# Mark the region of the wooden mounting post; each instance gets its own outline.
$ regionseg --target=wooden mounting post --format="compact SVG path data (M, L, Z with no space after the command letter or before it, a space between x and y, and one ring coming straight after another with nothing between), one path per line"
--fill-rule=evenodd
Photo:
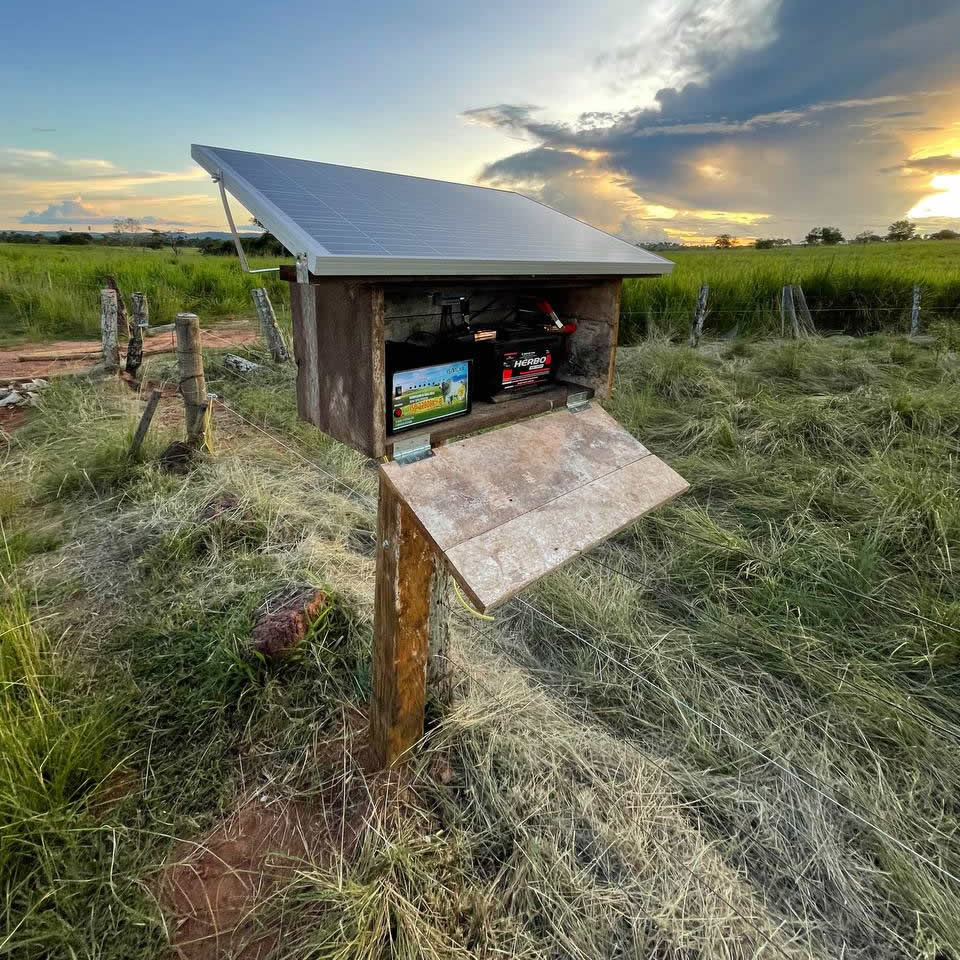
M921 288L919 284L913 286L913 295L911 315L910 335L913 339L919 335L919 321L921 305Z
M705 320L709 285L705 283L701 285L698 295L695 312L691 320L689 338L689 346L696 348L702 335Z
M149 324L149 305L145 292L133 292L132 297L132 304L133 314L130 335L127 348L125 367L127 372L135 376L142 364L143 350L143 336L144 330Z
M132 441L130 450L131 456L135 457L138 455L151 424L154 415L162 395L161 390L153 390L148 400L140 420Z
M275 313L266 288L254 288L251 293L260 321L263 338L267 345L274 361L280 363L286 362L290 359L287 348L277 322Z
M782 336L785 332L787 319L789 320L792 339L799 339L799 331L798 322L793 297L793 289L792 285L786 285L782 288L781 311L781 330Z
M446 598L440 599L447 583L443 562L422 531L412 511L385 478L381 477L378 509L373 662L373 688L370 715L370 739L374 762L383 769L403 759L423 734L428 664L432 681L441 684L440 694L448 689L449 663L446 657L447 622L445 615Z
M101 289L101 338L104 370L108 373L114 373L118 371L120 365L117 332L117 295L115 290L109 288Z
M206 391L198 316L191 313L178 313L175 322L180 389L184 402L187 445L210 452L209 429L209 404Z
M804 333L809 336L816 336L817 332L814 322L806 301L802 288L799 284L793 285L793 299L795 307L799 309L801 327Z

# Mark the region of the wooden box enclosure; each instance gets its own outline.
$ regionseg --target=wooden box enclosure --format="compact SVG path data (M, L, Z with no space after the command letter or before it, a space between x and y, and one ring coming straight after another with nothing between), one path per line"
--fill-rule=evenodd
M404 440L429 436L433 445L489 427L565 406L569 394L586 390L591 395L607 397L612 387L622 282L620 278L601 277L509 278L330 278L310 276L309 283L297 283L294 268L284 267L280 275L290 283L299 416L336 439L374 458L392 454L393 440L386 430L385 340L402 340L415 330L438 329L442 299L468 296L475 311L498 296L511 299L519 294L546 297L561 316L575 317L579 328L570 336L568 361L559 368L556 386L494 403L475 400L470 414L399 433Z

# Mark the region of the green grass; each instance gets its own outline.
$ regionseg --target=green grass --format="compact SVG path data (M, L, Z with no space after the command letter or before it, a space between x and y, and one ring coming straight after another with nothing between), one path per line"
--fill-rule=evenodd
M214 318L254 315L249 291L256 286L267 286L277 313L283 315L287 298L287 287L272 274L243 275L235 258L203 255L189 248L176 257L169 251L99 247L67 249L51 245L0 244L0 335L6 338L42 339L99 337L99 293L106 275L114 276L130 307L129 296L134 291L144 291L148 296L152 326L172 322L178 311L196 312L203 322ZM252 267L276 265L276 260L254 260Z
M522 594L561 628L517 603L481 623L461 611L453 622L456 693L451 705L431 704L429 736L402 780L369 777L361 766L363 727L344 720L368 698L376 474L363 459L296 420L291 369L270 369L260 385L229 378L216 351L205 356L209 379L234 410L281 438L285 448L221 411L214 426L217 455L181 477L157 469L156 453L178 428L165 417L141 460L123 459L139 406L133 395L82 378L55 384L35 420L13 438L0 511L11 550L7 570L30 588L7 616L17 640L3 710L21 711L0 731L0 764L45 755L41 815L18 819L0 950L17 957L163 957L168 932L154 898L163 861L257 796L278 809L292 803L352 826L331 850L296 860L256 913L261 929L280 931L283 957L577 957L755 957L947 960L960 957L960 888L823 794L959 876L960 563L960 369L955 351L879 334L859 340L711 344L697 351L657 341L620 351L613 414L692 483L690 493ZM251 652L247 636L255 609L277 587L293 582L322 583L332 601L329 614L292 662L268 665ZM3 803L38 810L34 778L10 776ZM130 775L124 795L104 811L95 800L116 765ZM16 692L38 676L40 729L20 719L32 701ZM211 519L205 507L227 493L231 508ZM797 780L744 745L777 759Z
M701 283L710 284L706 330L724 334L735 329L742 335L780 330L779 297L784 284L800 283L819 329L848 329L857 331L892 328L908 331L913 285L922 284L923 323L940 316L960 321L960 241L929 241L819 248L815 247L761 251L750 248L721 251L670 251L664 255L677 264L671 276L656 280L628 280L625 285L622 306L621 340L629 342L654 333L685 336Z
M701 282L711 284L706 330L724 334L736 328L741 335L779 331L779 297L783 284L800 283L820 329L907 329L914 283L923 285L923 325L945 318L955 322L960 315L960 240L785 250L671 251L666 255L677 264L673 274L663 279L626 281L622 305L621 342L630 343L652 334L685 336ZM249 292L253 286L266 285L282 322L289 316L287 286L272 274L244 275L233 257L204 257L189 248L176 258L168 251L99 247L71 249L54 246L0 244L0 338L96 337L99 331L99 292L105 275L114 275L126 296L139 289L149 295L152 324L170 322L178 311L190 310L205 320L253 313ZM277 260L260 259L252 266L274 266Z

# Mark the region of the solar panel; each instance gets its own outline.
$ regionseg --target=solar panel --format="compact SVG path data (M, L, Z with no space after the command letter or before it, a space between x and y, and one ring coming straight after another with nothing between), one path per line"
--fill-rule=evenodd
M508 191L216 147L192 145L192 157L212 175L221 177L223 184L293 255L306 254L311 272L318 275L418 276L439 275L602 274L628 276L670 273L673 263L522 195Z

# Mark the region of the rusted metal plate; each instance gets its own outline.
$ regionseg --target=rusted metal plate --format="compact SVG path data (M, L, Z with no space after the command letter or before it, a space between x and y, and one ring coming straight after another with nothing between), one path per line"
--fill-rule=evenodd
M431 458L407 465L391 463L380 466L384 477L410 507L430 539L445 556L454 575L482 610L495 606L529 584L687 489L686 482L597 406L580 413L559 411L440 447Z

